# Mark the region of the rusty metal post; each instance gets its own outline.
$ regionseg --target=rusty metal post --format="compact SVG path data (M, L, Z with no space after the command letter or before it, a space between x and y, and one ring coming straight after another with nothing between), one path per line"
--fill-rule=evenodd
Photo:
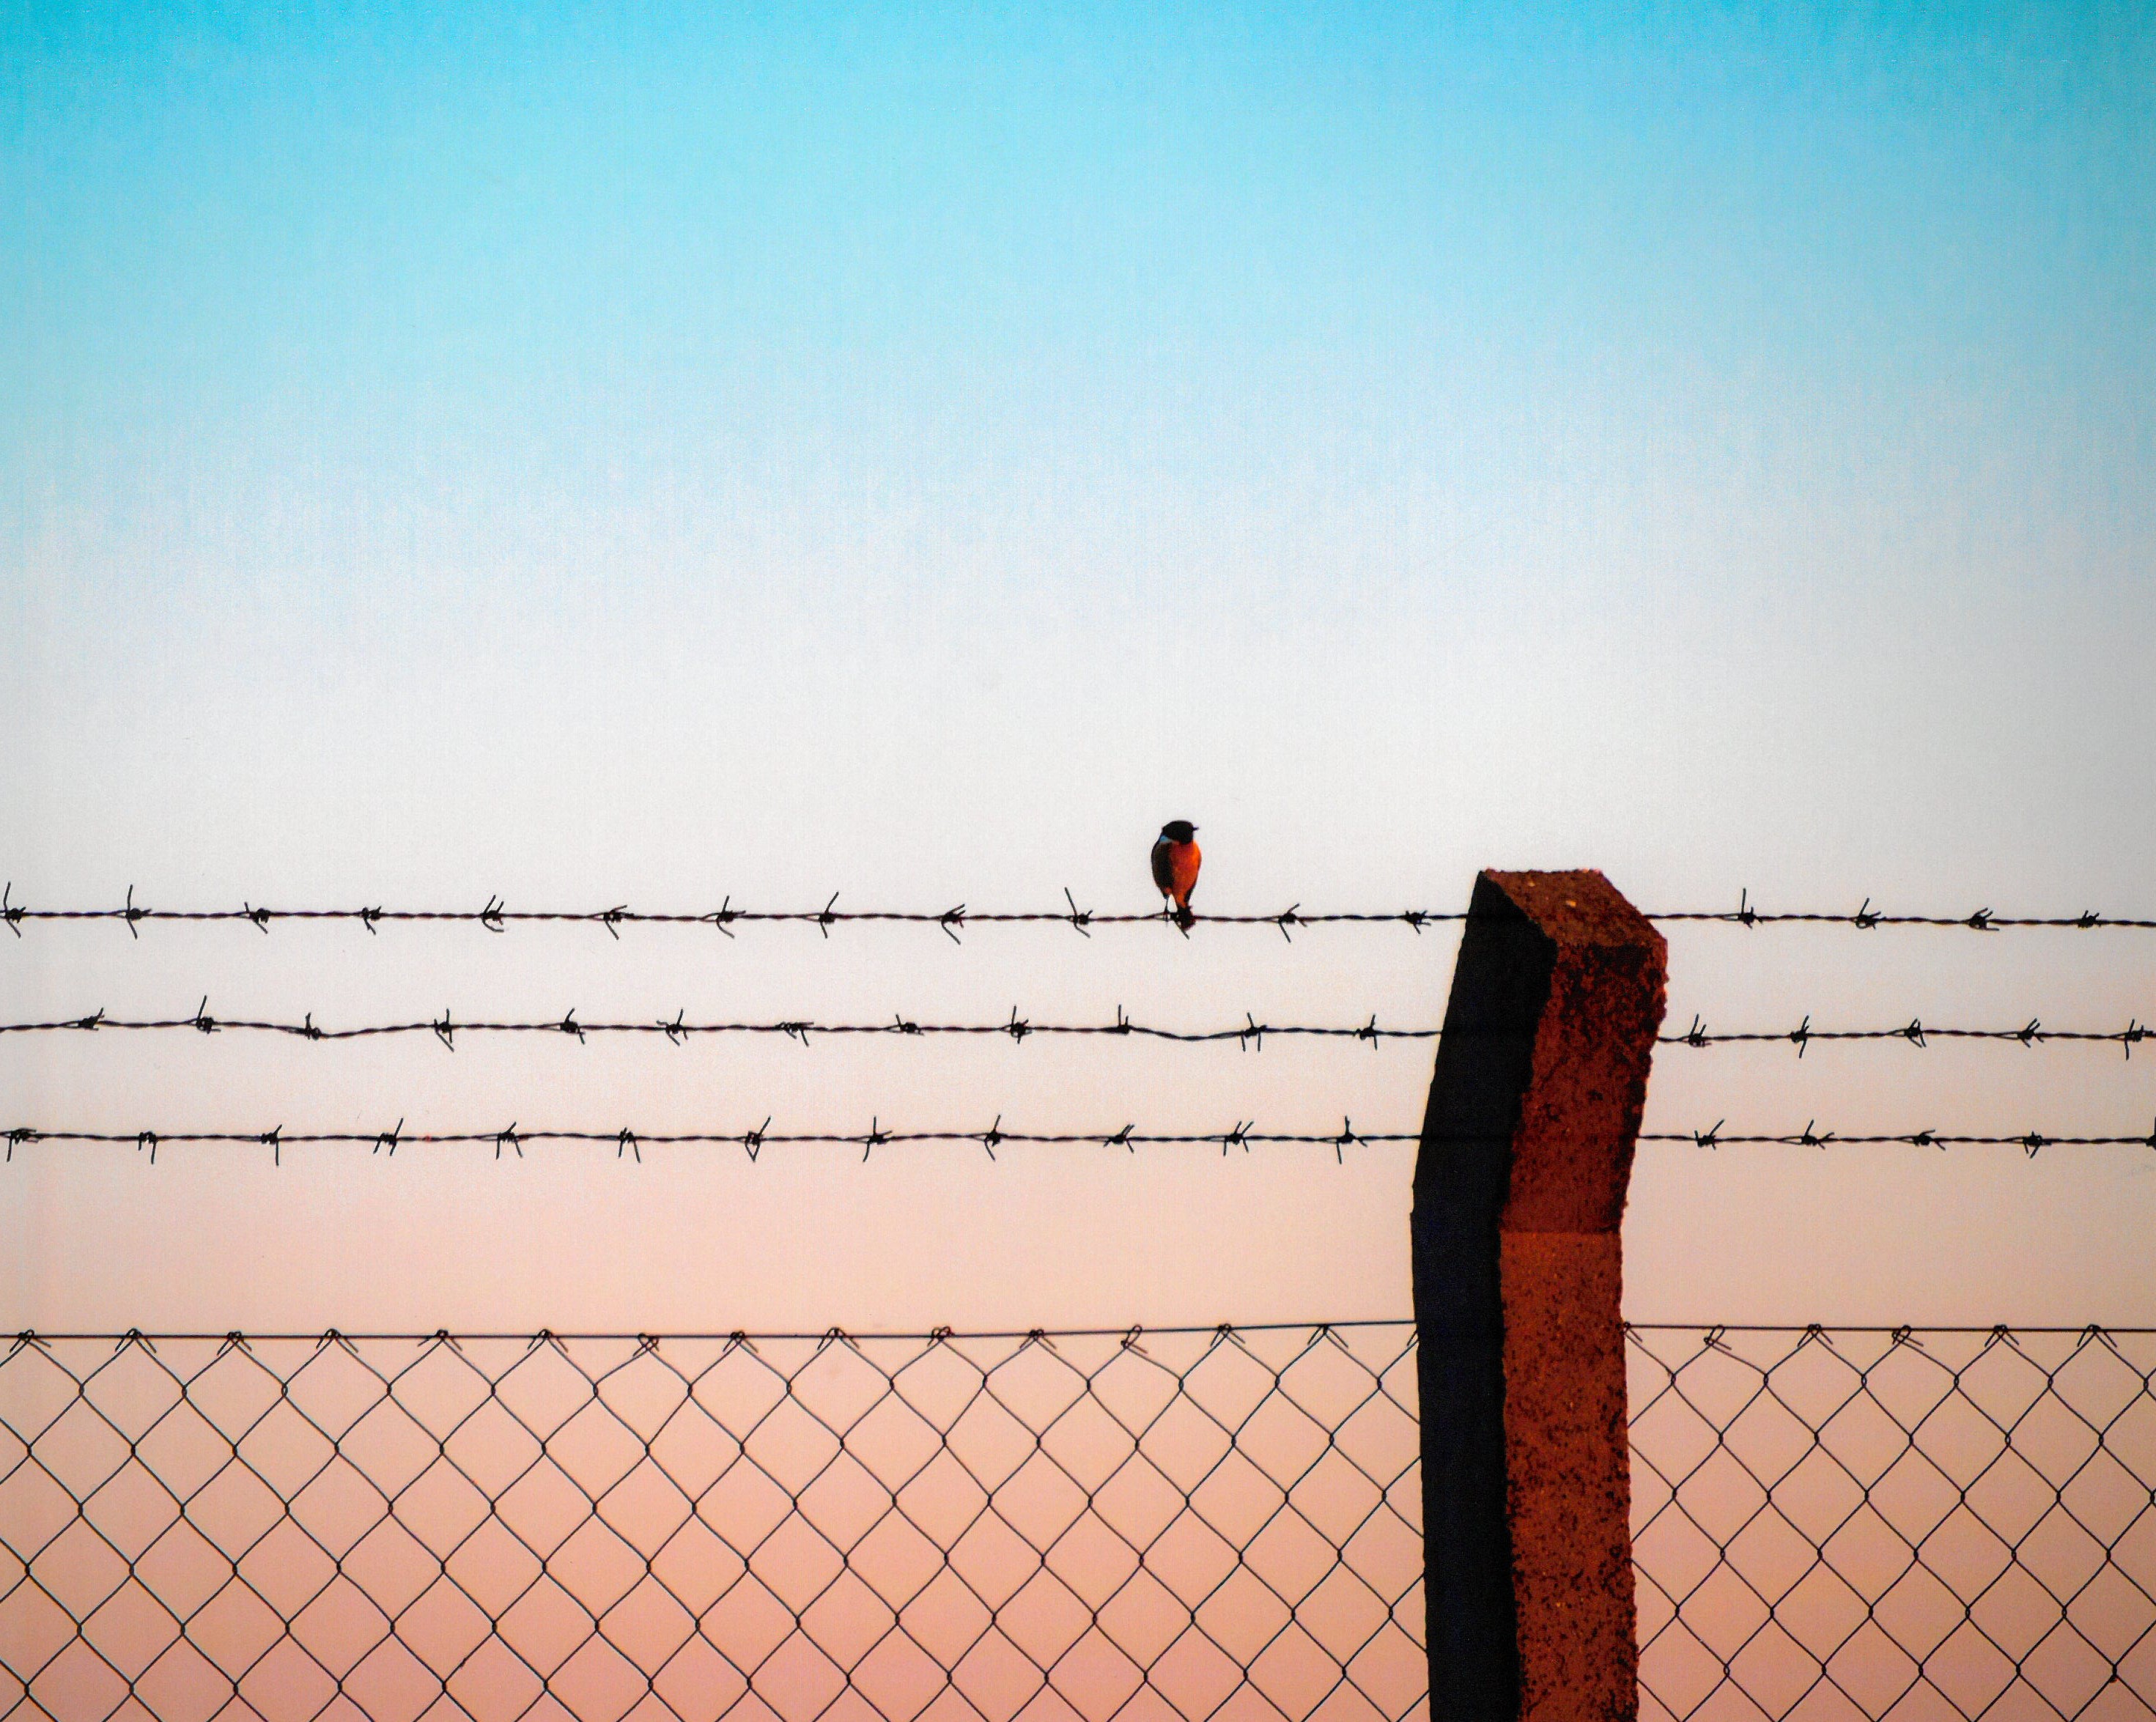
M1428 1631L1432 1722L1631 1722L1638 1709L1619 1233L1654 1042L1665 1007L1665 941L1599 872L1483 872L1476 881L1440 1040L1414 1178L1412 1241L1421 1417Z

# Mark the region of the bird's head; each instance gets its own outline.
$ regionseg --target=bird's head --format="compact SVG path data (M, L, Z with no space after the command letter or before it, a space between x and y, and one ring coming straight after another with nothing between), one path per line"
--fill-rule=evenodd
M1162 838L1173 843L1185 843L1193 841L1197 828L1188 820L1172 820L1163 826L1160 835Z

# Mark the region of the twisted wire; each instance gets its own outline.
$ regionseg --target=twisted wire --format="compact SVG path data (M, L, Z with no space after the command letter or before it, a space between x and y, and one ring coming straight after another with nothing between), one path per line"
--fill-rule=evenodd
M860 1146L865 1160L878 1146L977 1144L993 1159L1001 1145L1180 1146L1307 1145L1333 1146L1338 1157L1348 1145L1443 1144L1453 1138L1418 1131L1358 1130L1344 1117L1341 1132L1261 1130L1252 1120L1216 1131L1144 1132L1130 1124L1111 1130L1040 1131L1004 1128L1000 1114L985 1130L884 1130L875 1119L867 1131L773 1130L770 1121L737 1131L524 1128L515 1123L498 1130L406 1130L403 1118L387 1130L170 1130L105 1131L18 1125L0 1131L8 1160L18 1145L44 1143L133 1146L151 1155L173 1145L250 1145L271 1147L362 1146L393 1156L399 1147L492 1145L498 1159L506 1149L521 1156L525 1145L554 1143L608 1145L640 1161L644 1147L741 1146L753 1161L767 1147L801 1145ZM1968 1133L1928 1129L1890 1132L1820 1130L1814 1119L1799 1130L1775 1133L1727 1132L1724 1120L1702 1130L1640 1132L1640 1143L1684 1145L1712 1150L1726 1146L1782 1145L1817 1148L1904 1145L1915 1147L2015 1146L2032 1157L2047 1147L2156 1146L2156 1120L2146 1132L2096 1135L2030 1130L2009 1134Z
M181 1017L118 1018L99 1011L76 1017L0 1024L0 1034L102 1031L141 1032L194 1030L205 1034L228 1032L282 1034L310 1041L336 1041L430 1033L453 1050L456 1035L526 1034L561 1035L581 1041L592 1035L660 1036L678 1044L696 1036L778 1036L806 1045L813 1036L1006 1037L1017 1043L1034 1036L1132 1038L1189 1044L1233 1043L1260 1049L1265 1035L1367 1041L1436 1039L1437 1028L1380 1028L1374 1017L1363 1025L1280 1025L1260 1022L1247 1012L1245 1025L1204 1030L1173 1029L1136 1022L1120 1012L1110 1023L1034 1022L1014 1008L1006 1021L964 1023L921 1022L896 1015L889 1022L844 1023L787 1019L763 1022L689 1022L683 1012L670 1020L579 1022L573 1008L558 1021L456 1021L448 1010L441 1018L334 1028L316 1025L310 1011L300 1022L213 1017L206 995L192 1015Z
M356 922L372 934L382 924L471 925L499 933L515 925L587 924L600 927L618 939L620 926L710 926L731 936L734 927L753 925L814 925L826 935L834 925L880 923L936 926L954 940L964 927L985 925L1063 925L1087 935L1094 926L1179 925L1168 910L1116 913L1081 909L1066 888L1065 908L1024 911L973 911L963 902L942 910L839 910L835 891L821 910L736 910L727 897L717 910L638 911L624 904L595 910L513 910L493 895L478 910L429 910L364 906L348 908L275 908L247 903L237 909L166 910L135 905L132 887L118 907L36 909L12 902L12 884L0 889L0 922L20 936L24 922L121 921L133 932L143 923L247 923L266 933L274 920ZM2156 917L2112 915L2087 909L2073 915L2001 915L1987 907L1966 913L1874 911L1868 896L1856 910L1763 910L1751 905L1747 891L1736 909L1657 911L1645 917L1656 923L1770 925L1844 925L1860 930L1886 928L1958 928L1987 933L2013 929L2156 929ZM1419 933L1427 925L1468 920L1466 910L1304 911L1299 902L1280 912L1193 914L1193 925L1274 927L1287 936L1296 928L1335 925L1399 925Z
M101 1031L146 1032L183 1030L275 1033L317 1042L430 1033L453 1049L456 1034L558 1034L582 1041L590 1035L660 1036L679 1044L695 1036L780 1036L807 1044L811 1036L1007 1037L1018 1043L1032 1036L1133 1038L1186 1044L1228 1043L1261 1050L1265 1036L1363 1040L1438 1040L1446 1032L1436 1027L1381 1028L1373 1016L1362 1026L1261 1023L1249 1012L1244 1025L1200 1030L1173 1029L1136 1022L1120 1011L1110 1023L1037 1022L1021 1016L1015 1007L1004 1022L924 1023L896 1014L887 1022L821 1022L803 1019L691 1022L680 1012L672 1020L579 1022L572 1007L561 1020L458 1022L448 1010L440 1018L332 1028L316 1024L311 1011L300 1021L220 1017L209 1013L206 995L191 1016L121 1019L99 1009L85 1016L0 1024L0 1034ZM1712 1031L1697 1016L1686 1030L1657 1035L1657 1043L1691 1047L1779 1043L1793 1044L1800 1058L1813 1043L1903 1042L1921 1048L1935 1040L2017 1043L2025 1048L2056 1043L2118 1044L2128 1057L2152 1032L2135 1018L2118 1030L2051 1028L2033 1017L2019 1027L1982 1028L1927 1025L1916 1017L1901 1026L1840 1029L1813 1028L1809 1014L1794 1030ZM1450 1031L1504 1035L1512 1030Z

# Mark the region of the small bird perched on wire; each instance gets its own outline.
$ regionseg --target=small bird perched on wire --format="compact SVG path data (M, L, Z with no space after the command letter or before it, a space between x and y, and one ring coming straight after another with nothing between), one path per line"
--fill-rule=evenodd
M1195 919L1189 905L1202 861L1201 851L1194 840L1196 828L1188 820L1172 820L1163 826L1151 851L1151 871L1156 885L1172 908L1173 919L1186 934Z

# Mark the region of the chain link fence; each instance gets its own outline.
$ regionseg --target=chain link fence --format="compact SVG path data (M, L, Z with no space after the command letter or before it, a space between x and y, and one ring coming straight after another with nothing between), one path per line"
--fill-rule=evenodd
M1404 1717L1427 1713L1413 1328L1394 1323L1309 1329L908 1337L17 1340L0 1363L0 1714L61 1719L414 1718L748 1719ZM1633 1481L1643 1714L1651 1718L2156 1716L2156 1334L1638 1328L1630 1332Z
M1404 1718L1423 1704L1426 1684L1412 1326L1007 1336L261 1340L20 1340L0 1366L0 1714L60 1719L263 1717L668 1719L1276 1715Z
M2156 1704L2156 1332L1789 1330L1633 1328L1630 1349L1633 1509L1643 1717L2149 1718Z

